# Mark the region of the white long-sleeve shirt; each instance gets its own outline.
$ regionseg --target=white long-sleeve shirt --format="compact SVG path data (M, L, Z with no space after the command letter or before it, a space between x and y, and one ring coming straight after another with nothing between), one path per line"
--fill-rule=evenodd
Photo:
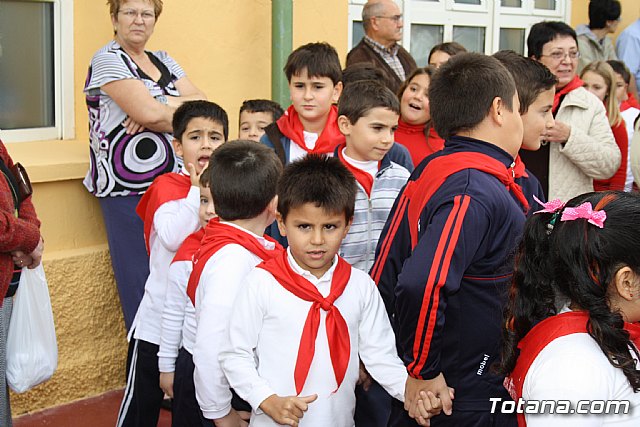
M247 277L234 307L229 326L228 339L220 356L222 366L232 388L253 407L251 427L276 426L275 422L258 407L269 395L289 396L296 395L294 373L300 340L311 302L300 299L280 285L272 275L263 269L256 268ZM350 427L354 426L355 395L354 390L358 377L360 357L370 374L396 399L403 400L407 374L405 367L397 355L394 336L383 302L375 285L366 273L352 267L350 280L343 293L334 304L340 311L349 328L351 351L348 368L340 388L333 393L337 386L330 357L325 324L326 312L322 310L314 355L306 382L299 396L318 394L318 399L312 403L300 422L301 427L323 426ZM324 298L329 294L334 270L337 262L319 279L297 265L289 253L288 260L293 270L314 284Z
M161 205L155 212L149 240L150 252L150 273L145 285L145 291L131 329L134 330L134 337L154 344L159 345L161 332L162 315L167 284L168 272L172 259L184 240L199 227L198 211L199 205L199 187L191 186L186 198L167 202Z
M261 258L237 244L230 244L223 247L210 258L204 267L196 292L196 339L193 351L194 371L194 380L197 400L205 418L210 419L222 418L230 412L232 396L229 385L218 360L219 353L228 333L228 325L236 295L247 275L256 265L262 262ZM267 249L273 249L276 244L232 224L226 223L246 232L255 238Z
M582 408L576 406L579 401L609 401L616 400L629 402L629 414L604 413L598 414L525 414L527 427L598 427L602 426L633 427L640 425L640 393L635 393L621 369L613 367L594 339L588 333L576 333L557 338L550 343L540 352L531 365L524 380L522 396L524 400L570 401L572 409L590 409L588 404ZM636 369L640 369L640 365L636 360Z
M195 308L186 292L189 277L193 269L192 260L186 261L176 261L171 264L168 274L168 282L163 313L162 312L161 338L158 356L159 372L174 372L176 360L180 346L184 347L189 353L193 354L193 347L195 342L196 324Z

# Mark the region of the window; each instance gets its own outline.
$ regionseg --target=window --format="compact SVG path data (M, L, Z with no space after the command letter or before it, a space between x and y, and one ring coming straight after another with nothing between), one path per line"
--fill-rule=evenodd
M410 51L419 66L426 66L428 53L434 45L446 41L456 41L472 51L490 54L502 49L510 49L522 54L526 54L526 38L532 25L543 20L553 20L568 21L570 14L570 0L405 0L398 1L404 16L403 46ZM364 0L349 0L349 27L351 48L361 40L355 34L362 34L361 14Z
M73 67L72 60L73 6L70 0L0 0L0 84L0 137L6 142L68 138L73 137Z

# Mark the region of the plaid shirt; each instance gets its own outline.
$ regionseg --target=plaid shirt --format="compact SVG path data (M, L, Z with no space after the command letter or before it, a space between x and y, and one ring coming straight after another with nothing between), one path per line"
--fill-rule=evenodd
M364 42L372 48L373 48L375 52L381 56L402 81L404 81L406 77L404 69L397 55L399 49L399 45L395 44L391 47L387 48L369 37L365 35L364 38Z

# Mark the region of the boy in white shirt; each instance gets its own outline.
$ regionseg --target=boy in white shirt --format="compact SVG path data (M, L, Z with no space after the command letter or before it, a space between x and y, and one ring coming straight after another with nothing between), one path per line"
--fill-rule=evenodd
M186 293L188 280L193 269L193 257L200 247L204 234L204 229L209 221L216 216L210 189L210 169L206 168L200 176L200 192L199 221L201 228L187 237L174 257L168 272L168 282L162 319L161 341L158 356L158 362L160 373L160 386L166 394L172 398L172 427L202 427L209 424L203 415L196 400L193 376L194 371L193 352L196 330L195 308Z
M308 156L287 166L278 186L278 225L281 233L288 238L289 249L278 256L261 264L246 277L233 309L229 326L228 341L220 355L221 364L229 383L239 395L250 403L253 409L251 427L285 425L350 427L354 425L355 387L358 376L360 358L373 377L396 399L404 400L405 383L412 381L396 353L394 336L382 300L374 283L365 272L353 268L337 254L341 243L348 232L353 217L356 189L354 178L338 159L316 155ZM425 418L428 405L421 407L421 413ZM434 406L439 406L438 399L434 399Z
M237 426L246 425L242 417L248 418L248 412L242 415L239 404L232 407L232 393L218 361L218 356L228 331L228 321L237 292L247 273L259 263L274 256L282 250L274 240L263 236L265 228L275 220L276 198L276 184L283 167L273 150L251 141L231 141L219 148L212 156L209 164L212 199L218 216L207 223L201 248L194 258L194 267L188 283L187 293L196 306L196 337L193 352L195 390L197 399L205 418L215 421L216 426Z
M117 426L148 426L157 424L163 392L159 385L158 353L160 341L160 327L167 282L167 274L172 259L185 238L198 228L198 209L200 192L198 186L199 176L206 166L212 152L226 140L228 133L228 118L226 112L217 104L206 101L193 101L185 103L176 110L173 119L174 139L173 143L176 154L182 158L185 166L180 173L168 173L156 178L142 198L136 210L144 223L145 240L150 257L150 273L145 285L145 292L133 322L129 337L130 341L127 363L127 385L119 413Z

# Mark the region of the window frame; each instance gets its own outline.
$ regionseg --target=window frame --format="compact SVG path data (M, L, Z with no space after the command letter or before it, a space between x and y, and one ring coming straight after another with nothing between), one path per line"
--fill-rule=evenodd
M10 143L45 140L73 139L75 135L74 116L74 60L73 26L74 22L73 0L14 0L20 2L53 3L53 59L54 121L54 126L48 127L12 129L0 129L0 136L5 143Z
M448 41L453 40L453 26L464 26L483 27L485 31L485 39L484 54L491 54L499 50L501 28L525 30L523 51L526 55L526 41L532 25L543 20L557 20L569 22L571 17L571 0L556 0L556 10L535 9L535 0L522 0L522 7L503 7L498 0L481 0L481 5L459 4L452 0L404 0L397 2L403 13L404 19L404 26L402 44L407 50L411 51L411 24L435 25L444 27L443 40ZM349 0L348 26L348 47L350 51L353 47L352 30L354 21L361 21L362 8L366 0ZM427 64L417 64L422 67Z

